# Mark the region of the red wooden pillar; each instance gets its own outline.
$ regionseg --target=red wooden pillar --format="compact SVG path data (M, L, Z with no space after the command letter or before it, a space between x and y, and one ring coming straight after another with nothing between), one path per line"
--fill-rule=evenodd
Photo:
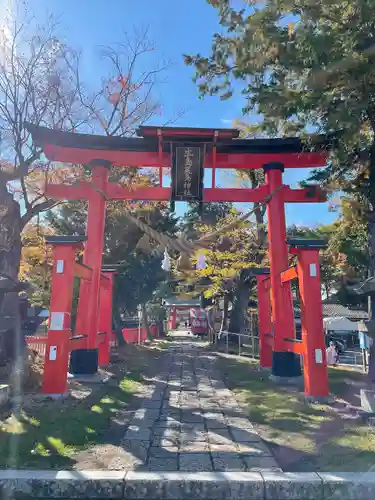
M72 302L74 281L74 268L75 254L77 249L82 247L82 243L72 243L58 242L52 243L51 238L45 240L53 246L53 263L48 336L46 349L44 371L42 386L42 394L60 395L67 392L67 379L70 349L71 325Z
M278 190L267 204L268 234L272 302L273 332L273 357L272 372L273 376L290 377L301 375L299 361L294 353L286 352L284 348L284 338L295 338L294 312L290 282L282 283L279 275L288 268L288 247L286 241L286 229L284 199L282 187L282 174L285 167L280 163L270 163L263 166L267 185L270 194Z
M177 327L177 309L174 307L173 306L170 310L169 317L169 329L176 329Z
M77 315L76 332L88 335L88 350L97 349L97 339L99 316L99 300L100 280L102 261L104 228L105 224L105 204L106 202L104 194L109 174L109 163L103 160L97 160L97 162L91 164L92 170L92 184L94 188L90 194L88 203L87 238L83 259L83 263L92 269L92 278L90 282L86 281L81 281L79 302Z
M272 367L272 347L273 343L272 336L271 307L270 291L268 285L269 277L264 275L259 275L257 278L258 313L259 350L260 358L260 366L263 368L268 368Z
M108 281L103 283L100 288L99 307L99 322L98 331L102 334L99 338L98 353L98 361L100 366L105 366L109 364L110 358L110 344L112 336L112 314L113 292L113 280L114 272L102 272L102 277Z
M328 379L322 309L319 253L319 249L301 249L293 251L298 255L297 271L299 283L301 310L302 338L304 345L304 370L305 394L314 397L324 397L329 396Z

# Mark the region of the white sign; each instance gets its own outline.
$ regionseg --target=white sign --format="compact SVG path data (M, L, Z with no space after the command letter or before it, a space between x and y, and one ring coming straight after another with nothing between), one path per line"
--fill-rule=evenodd
M64 312L52 312L51 315L49 330L55 330L59 331L64 329Z
M317 364L322 364L323 362L323 360L322 349L315 349L315 360Z
M64 260L57 260L56 265L56 273L62 274L64 270Z
M49 360L54 361L57 359L57 346L52 346L50 347L49 356Z
M317 275L317 269L316 264L310 264L310 276L312 277L316 277Z

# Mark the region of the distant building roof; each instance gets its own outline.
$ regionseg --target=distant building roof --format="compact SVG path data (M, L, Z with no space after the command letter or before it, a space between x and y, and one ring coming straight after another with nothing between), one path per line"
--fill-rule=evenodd
M166 307L179 307L177 306L186 307L200 307L201 303L200 300L196 299L188 300L182 300L171 298L167 299L166 298L163 302Z
M368 314L366 311L359 309L355 309L349 308L340 304L323 304L323 317L344 317L350 320L364 320L368 319ZM298 306L294 308L295 312L295 317L299 318L301 313L300 309Z
M323 317L344 317L348 319L358 320L363 319L368 319L368 314L365 310L357 309L352 309L342 305L338 304L323 304Z

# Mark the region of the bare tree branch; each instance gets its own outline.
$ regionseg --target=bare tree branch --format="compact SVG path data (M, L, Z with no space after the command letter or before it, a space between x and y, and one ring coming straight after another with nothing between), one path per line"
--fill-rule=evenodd
M40 213L53 208L59 205L61 202L53 200L46 200L43 202L35 205L28 210L21 218L21 229L25 227L27 223L31 221L33 217Z

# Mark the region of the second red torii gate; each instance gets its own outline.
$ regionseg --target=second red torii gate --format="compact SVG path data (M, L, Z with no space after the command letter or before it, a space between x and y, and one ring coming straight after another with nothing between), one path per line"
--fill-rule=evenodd
M267 204L269 244L272 290L274 306L274 359L283 355L282 348L286 331L291 338L295 335L293 310L289 283L280 283L279 276L288 266L288 252L286 242L285 203L326 202L325 195L315 186L299 189L292 189L281 181L284 168L313 168L325 166L327 155L325 138L321 137L316 140L315 151L307 152L304 144L299 138L273 139L238 139L238 131L231 129L203 129L140 127L137 131L139 138L126 138L94 136L52 130L28 124L27 128L31 132L34 142L40 146L49 160L87 165L91 167L91 182L81 181L73 185L51 184L46 185L46 195L52 198L67 200L89 200L86 246L83 263L96 270L89 286L82 284L77 319L77 330L88 335L88 346L94 349L98 323L98 297L103 248L103 237L105 218L105 205L107 200L137 200L168 201L171 197L171 187L163 187L163 169L171 166L171 145L188 143L205 144L204 168L212 170L212 188L203 188L202 202L262 202L270 193L275 193ZM109 182L109 170L112 165L124 165L142 167L154 167L159 169L159 186L131 189ZM266 180L264 185L254 189L216 187L216 170L222 168L249 169L264 168Z
M324 241L298 238L290 238L286 240L289 247L289 253L297 257L296 265L286 268L278 277L279 283L284 284L297 278L299 290L301 311L302 338L289 337L285 335L278 339L279 344L283 343L285 362L289 356L289 362L294 363L293 354L301 355L303 359L305 390L305 394L309 397L316 398L327 397L329 393L327 368L325 350L325 337L323 325L319 253L326 245ZM269 269L254 269L251 274L257 278L259 342L260 365L263 369L272 367L272 354L274 347L275 320L272 287ZM300 366L298 362L295 367L295 372L300 372Z

